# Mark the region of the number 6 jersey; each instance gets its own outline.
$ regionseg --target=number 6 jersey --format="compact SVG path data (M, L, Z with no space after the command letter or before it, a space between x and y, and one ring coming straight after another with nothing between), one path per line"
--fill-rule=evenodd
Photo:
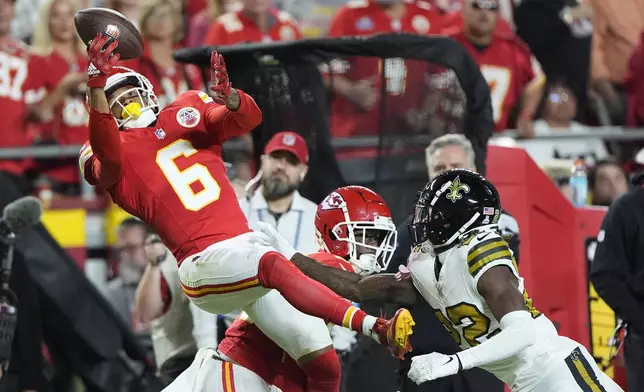
M524 290L523 280L519 275L512 253L504 239L494 231L474 232L459 244L437 256L415 250L409 258L408 265L415 287L434 310L435 315L463 350L480 344L500 332L499 321L495 318L484 299L477 291L478 280L489 269L498 266L504 266L510 269L518 279L519 289L523 294L527 309L535 320L539 344L529 347L517 356L480 367L490 372L508 385L526 385L539 379L528 376L532 371L526 371L526 364L539 365L542 357L553 347L549 342L556 344L558 335L553 323L533 307L532 301Z
M120 158L110 158L120 163L120 174L116 181L106 187L114 202L127 212L141 219L150 225L179 262L188 256L202 251L213 244L251 231L245 217L239 206L235 193L227 177L221 154L223 142L230 138L250 131L261 122L261 112L251 97L238 90L241 100L241 107L235 113L216 103L205 92L189 91L179 96L176 101L159 112L156 123L149 127L120 130ZM79 165L84 178L92 185L102 185L101 178L108 162L100 162L88 141L80 152ZM104 132L117 132L116 123L111 116L94 112L93 116L101 116L101 128L105 128Z

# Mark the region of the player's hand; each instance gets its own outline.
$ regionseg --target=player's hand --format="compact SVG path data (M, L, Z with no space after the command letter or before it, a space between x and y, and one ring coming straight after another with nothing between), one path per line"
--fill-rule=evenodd
M106 81L112 69L117 63L120 58L119 54L114 52L118 45L118 41L114 40L108 43L112 38L105 33L98 33L96 37L92 40L88 50L88 60L89 64L88 71L88 80L87 85L91 88L101 88L105 87Z
M231 95L233 91L226 66L223 56L216 51L213 51L211 55L211 70L210 83L211 81L210 89L219 100L224 100Z
M461 370L460 360L457 355L447 355L435 352L430 354L413 357L410 369L408 373L409 379L419 385L425 382L453 375L457 373Z
M253 229L257 232L261 233L269 238L273 247L280 253L290 260L297 251L293 248L287 240L277 231L275 227L271 225L264 222L258 222L253 225Z
M152 266L156 266L160 264L167 256L168 250L156 234L151 234L145 239L144 246L144 250L146 257L148 261Z

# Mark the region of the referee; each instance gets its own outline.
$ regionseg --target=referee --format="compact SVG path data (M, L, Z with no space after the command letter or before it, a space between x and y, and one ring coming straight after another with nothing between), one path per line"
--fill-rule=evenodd
M417 385L409 380L406 376L410 361L405 361L401 370L402 381L401 392L470 392L478 391L485 392L502 392L504 387L502 382L489 373L477 368L452 376ZM435 139L426 150L426 161L430 180L445 171L458 168L474 170L474 151L471 144L462 134L448 134ZM436 352L447 354L454 354L460 350L443 325L437 320L428 304L424 302L410 309L417 323L416 331L412 337L413 355L421 355ZM406 265L407 259L410 253L411 243L408 227L412 220L411 216L398 227L398 245L388 272L397 272L400 265ZM519 242L517 221L506 212L502 212L498 225L502 234L508 241L510 247L518 262L518 248Z
M597 239L598 243L591 268L591 281L600 297L614 310L618 317L627 323L624 347L628 388L629 392L644 392L644 219L644 176L640 175L634 182L636 186L611 205L604 219Z

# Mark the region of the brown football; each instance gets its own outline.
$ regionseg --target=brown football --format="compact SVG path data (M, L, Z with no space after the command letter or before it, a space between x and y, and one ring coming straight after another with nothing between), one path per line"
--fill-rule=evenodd
M121 55L121 59L126 60L132 59L141 56L144 50L142 37L133 23L120 13L111 9L101 8L87 8L77 12L74 18L76 29L80 37L85 44L89 45L90 41L96 37L97 33L101 32L106 33L114 39L118 40L119 44L115 51Z

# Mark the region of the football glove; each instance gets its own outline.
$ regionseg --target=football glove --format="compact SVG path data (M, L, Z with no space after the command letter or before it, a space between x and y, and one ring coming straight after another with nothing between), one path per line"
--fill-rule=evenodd
M230 94L232 90L232 85L230 81L225 62L223 56L216 51L213 51L211 55L211 65L210 90L214 93L215 97L221 100L225 100Z
M92 40L88 50L88 77L87 86L91 88L104 88L108 77L112 69L117 63L120 58L120 54L114 52L119 42L106 34L101 32Z
M297 252L281 234L277 231L275 227L271 225L264 222L258 222L253 225L253 229L257 232L261 233L268 237L271 241L271 245L280 253L290 260L293 256Z
M462 370L461 362L457 355L447 355L435 352L430 354L413 357L410 369L408 373L409 378L418 385L425 382L453 375Z

